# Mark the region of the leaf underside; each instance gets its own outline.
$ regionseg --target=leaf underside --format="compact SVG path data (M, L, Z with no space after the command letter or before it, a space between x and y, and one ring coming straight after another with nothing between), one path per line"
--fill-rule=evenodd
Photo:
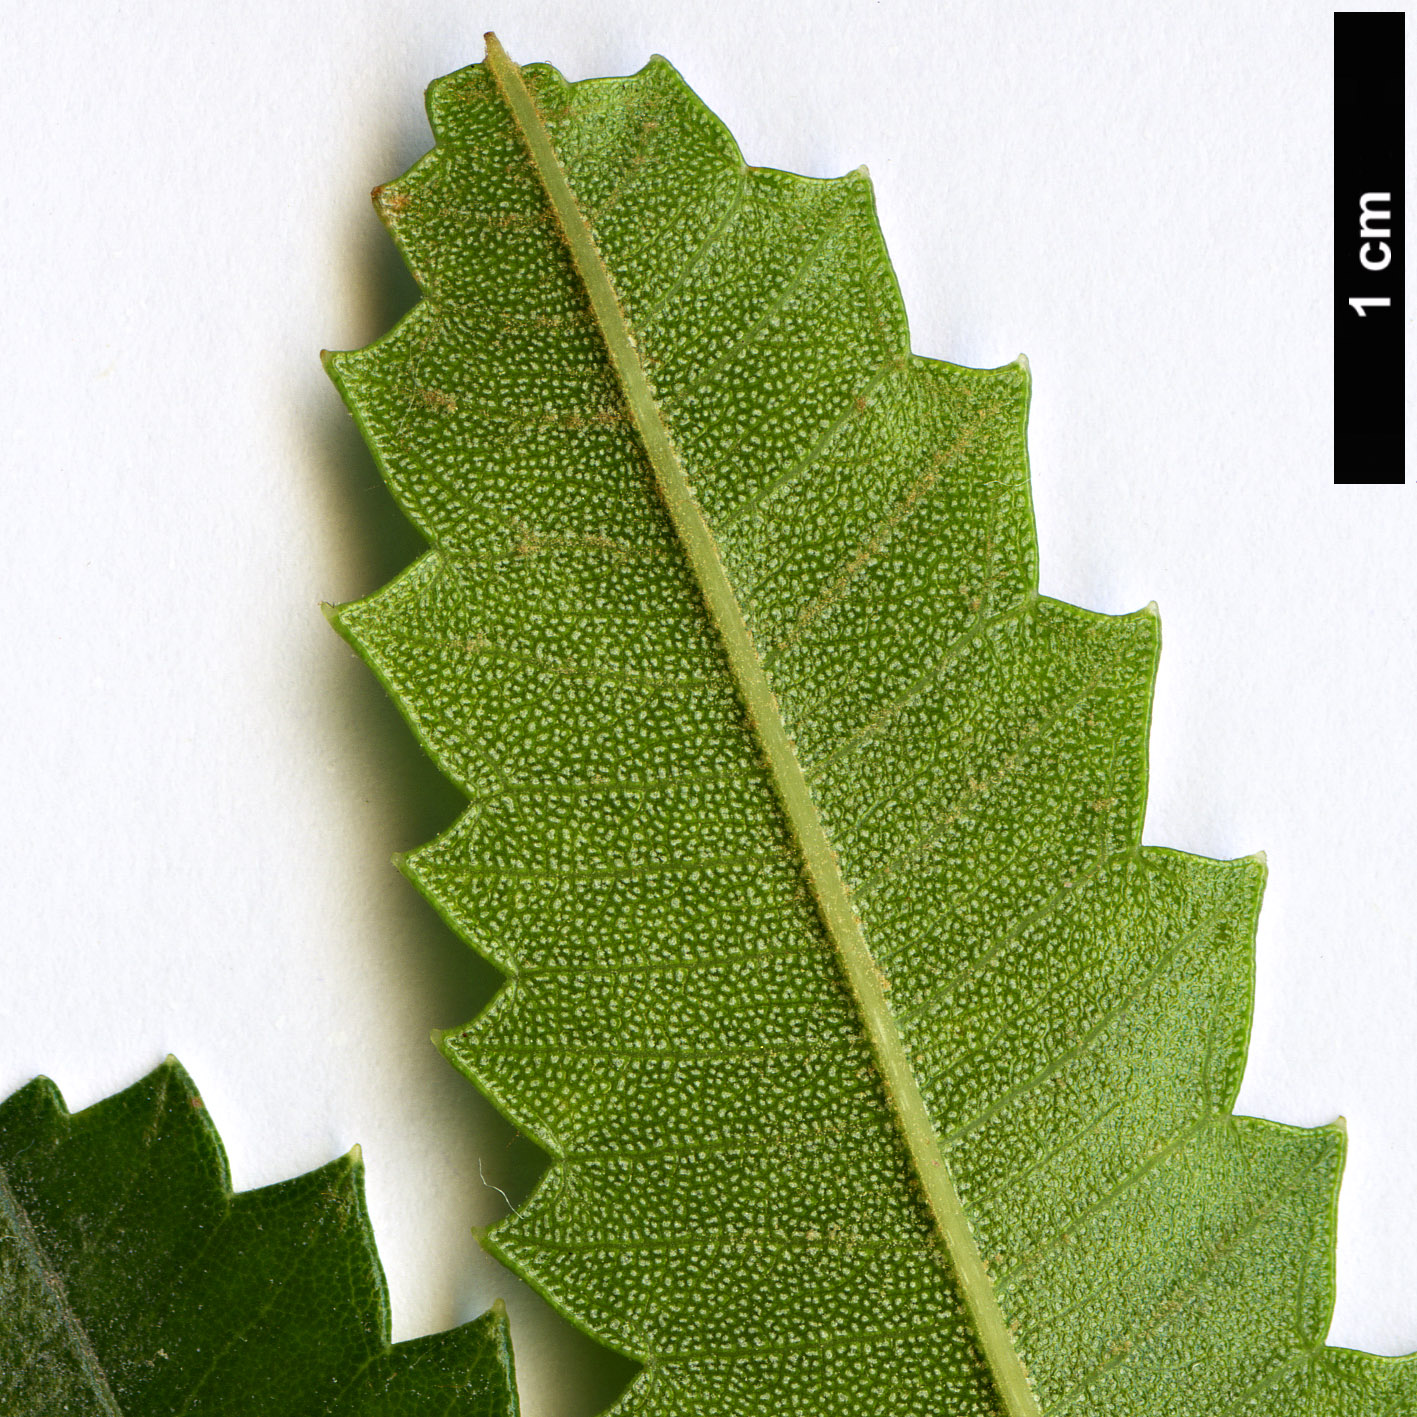
M486 1243L586 1331L645 1365L616 1414L1089 1414L1398 1414L1417 1402L1414 1364L1326 1348L1341 1129L1298 1129L1231 1114L1246 1052L1262 863L1212 861L1140 845L1158 622L1151 611L1107 618L1039 595L1025 449L1026 367L972 370L915 356L863 172L827 182L746 166L730 136L662 59L631 77L569 84L549 66L491 68L494 55L428 90L436 149L375 198L425 297L391 334L328 363L401 505L432 549L391 584L336 617L470 805L456 825L402 864L455 930L509 976L487 1011L442 1039L445 1053L553 1158L538 1191ZM869 978L843 964L842 934L864 940ZM676 511L664 468L679 467L691 491L688 514ZM1001 1358L979 1326L993 1314L1007 1351ZM535 101L532 121L515 114L517 85ZM963 1244L944 1234L951 1204L962 1218ZM558 171L578 215L557 214ZM826 864L809 861L812 832L828 843ZM846 924L823 894L837 880Z
M459 1328L391 1346L387 1294L364 1204L361 1161L354 1154L278 1185L233 1195L221 1142L186 1072L171 1059L132 1087L72 1116L49 1079L39 1078L0 1104L0 1412L26 1417L512 1417L518 1412L505 1317L499 1308Z

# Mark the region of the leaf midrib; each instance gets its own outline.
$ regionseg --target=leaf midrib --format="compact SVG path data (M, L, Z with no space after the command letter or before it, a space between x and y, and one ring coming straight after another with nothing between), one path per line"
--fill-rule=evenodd
M650 388L612 282L523 75L493 35L488 35L487 65L506 104L563 235L661 495L714 623L809 881L822 921L842 966L877 1063L884 1090L950 1260L978 1344L1008 1417L1041 1417L1040 1409L996 1298L885 995L879 975L772 689L712 534Z
M71 1305L63 1279L49 1261L47 1254L24 1206L10 1185L4 1169L0 1166L0 1211L6 1215L14 1232L24 1263L37 1278L42 1292L50 1299L53 1308L70 1339L71 1350L77 1357L92 1394L108 1417L122 1417L118 1404L82 1321Z

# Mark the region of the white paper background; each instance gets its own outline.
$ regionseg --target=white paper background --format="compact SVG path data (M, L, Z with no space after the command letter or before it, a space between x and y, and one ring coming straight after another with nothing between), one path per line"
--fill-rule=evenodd
M634 71L655 50L670 56L756 162L824 176L868 163L920 353L986 365L1028 353L1036 379L1031 443L1045 592L1110 612L1158 601L1167 640L1157 692L1147 841L1222 857L1267 849L1272 877L1259 936L1258 1005L1242 1108L1297 1124L1349 1118L1334 1340L1392 1353L1417 1347L1417 1058L1415 489L1331 485L1331 7L1292 0L905 4L888 0L514 3L48 3L0 11L5 370L0 389L8 547L3 604L0 1094L46 1071L77 1109L130 1082L173 1050L201 1084L241 1189L282 1179L363 1142L372 1210L401 1337L453 1324L508 1296L528 1417L593 1413L618 1381L591 1348L476 1248L467 1233L505 1205L477 1176L525 1195L537 1159L433 1051L427 1032L469 1017L493 983L386 862L448 821L456 805L318 607L370 591L412 555L320 365L317 350L358 346L384 330L411 296L365 194L427 148L420 93L428 79L480 58L487 27L521 60L551 59L571 78Z

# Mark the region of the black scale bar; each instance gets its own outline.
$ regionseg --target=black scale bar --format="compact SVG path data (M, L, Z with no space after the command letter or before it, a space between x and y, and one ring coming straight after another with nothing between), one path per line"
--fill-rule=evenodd
M1334 482L1344 484L1404 483L1404 327L1404 169L1404 14L1397 12L1344 12L1335 14L1335 202L1334 340L1335 428Z

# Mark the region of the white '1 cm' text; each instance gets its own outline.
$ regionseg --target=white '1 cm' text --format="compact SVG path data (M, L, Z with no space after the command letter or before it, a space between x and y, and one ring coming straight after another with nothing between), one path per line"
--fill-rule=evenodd
M1363 241L1358 254L1360 262L1366 270L1376 272L1384 270L1391 263L1392 251L1386 239L1392 234L1389 225L1375 225L1375 222L1390 223L1390 206L1382 205L1391 203L1391 193L1371 192L1361 195L1359 233ZM1391 297L1350 297L1348 303L1362 317L1366 317L1369 307L1390 307Z

